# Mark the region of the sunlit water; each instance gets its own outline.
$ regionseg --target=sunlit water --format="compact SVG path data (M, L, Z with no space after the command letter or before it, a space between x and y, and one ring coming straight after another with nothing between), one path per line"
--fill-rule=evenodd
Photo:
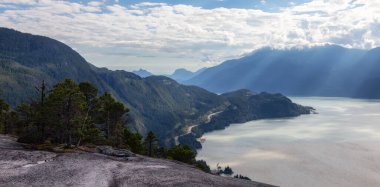
M254 180L287 187L310 186L320 187L325 186L380 186L380 101L374 100L363 100L344 98L291 98L294 102L304 105L311 106L317 109L318 114L306 115L294 118L252 121L244 124L234 124L224 130L205 134L206 141L203 145L203 149L198 151L198 159L204 159L214 169L219 162L222 166L230 165L234 171L248 176Z

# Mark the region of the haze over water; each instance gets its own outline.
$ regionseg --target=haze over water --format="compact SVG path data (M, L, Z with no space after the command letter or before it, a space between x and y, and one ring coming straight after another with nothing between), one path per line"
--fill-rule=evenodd
M344 98L301 98L297 97L291 99L296 103L314 107L319 114L305 115L294 118L252 121L242 124L234 124L224 130L205 134L206 141L203 145L203 149L198 151L198 159L204 159L213 169L218 162L223 166L229 165L237 173L246 175L255 180L285 187L302 186L380 186L380 100L364 100Z

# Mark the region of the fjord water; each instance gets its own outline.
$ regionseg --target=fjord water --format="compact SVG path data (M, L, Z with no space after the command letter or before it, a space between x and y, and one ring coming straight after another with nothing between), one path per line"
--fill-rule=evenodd
M230 165L236 173L243 174L255 180L285 187L304 186L335 186L380 186L380 100L366 100L343 98L304 98L296 97L290 99L299 104L314 107L319 113L292 118L253 121L242 124L233 124L226 129L205 134L206 141L203 145L203 149L198 151L198 159L204 159L214 169L218 163L223 166Z

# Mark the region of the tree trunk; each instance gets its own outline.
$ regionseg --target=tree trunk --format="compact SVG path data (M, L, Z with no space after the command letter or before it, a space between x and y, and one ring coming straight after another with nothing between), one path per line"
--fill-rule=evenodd
M72 138L70 130L69 132L68 139L69 137L68 143L68 147L71 147L72 142Z
M8 124L7 115L5 112L3 122L4 128L3 132L4 134L8 134Z
M45 101L44 103L45 97L46 85L44 80L42 80L42 82L41 87L37 90L39 90L41 94L40 97L40 107L41 113L40 115L44 116L44 105ZM39 123L39 129L38 129L40 133L40 141L43 142L44 142L45 138L45 123L41 120Z
M68 147L70 147L72 142L71 141L72 137L71 136L71 129L70 122L71 114L70 116L71 110L71 94L68 99L66 111L66 128L68 136L68 143L67 141Z
M107 113L107 119L106 123L107 127L107 139L109 139L110 135L110 126L109 122L110 124L109 119L109 110Z
M89 113L91 109L88 103L88 108L86 114L86 115L83 122L81 126L81 128L82 134L86 125L89 114ZM80 137L76 145L76 147L79 147L82 139L84 137Z
M149 142L149 155L151 158L152 154L152 142Z
M82 137L80 137L76 145L76 147L79 147L82 139Z

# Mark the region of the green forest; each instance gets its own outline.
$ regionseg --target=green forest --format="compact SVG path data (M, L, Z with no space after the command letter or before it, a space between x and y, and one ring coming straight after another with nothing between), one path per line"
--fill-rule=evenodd
M73 150L80 146L108 145L121 149L128 149L135 153L152 157L171 159L183 162L197 167L206 172L210 172L210 168L205 161L196 161L196 152L186 145L182 146L178 145L168 149L160 146L158 140L153 132L149 132L144 139L138 132L133 132L123 125L122 117L128 113L129 109L107 92L102 95L98 95L98 89L90 83L86 82L77 83L70 79L67 79L55 85L51 90L47 90L44 80L36 89L39 96L28 103L23 103L13 109L0 98L0 132L3 134L9 134L18 137L18 141L24 143L34 145L35 149L49 150L58 145L63 145L66 150Z

